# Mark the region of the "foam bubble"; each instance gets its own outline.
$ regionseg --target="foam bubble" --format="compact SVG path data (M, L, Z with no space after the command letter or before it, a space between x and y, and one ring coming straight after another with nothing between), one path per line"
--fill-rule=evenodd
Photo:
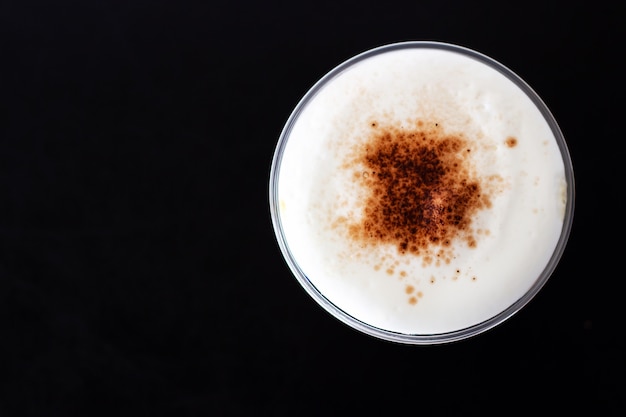
M396 50L365 59L335 76L305 105L294 123L283 155L278 182L281 220L287 244L302 271L324 297L354 318L382 329L410 334L443 333L474 325L501 312L525 294L545 268L562 233L567 187L562 156L549 124L523 90L496 69L464 55L449 51L425 48Z

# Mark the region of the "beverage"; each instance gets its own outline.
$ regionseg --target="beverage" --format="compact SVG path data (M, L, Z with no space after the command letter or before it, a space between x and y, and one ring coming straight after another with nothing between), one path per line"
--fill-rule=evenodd
M373 49L345 62L319 81L299 103L284 128L274 158L270 182L270 207L279 245L294 275L318 303L342 322L373 336L405 343L437 343L461 339L487 330L514 314L534 296L553 272L566 244L573 215L573 173L565 142L554 119L539 98L518 76L488 57L462 47L434 42L406 42Z

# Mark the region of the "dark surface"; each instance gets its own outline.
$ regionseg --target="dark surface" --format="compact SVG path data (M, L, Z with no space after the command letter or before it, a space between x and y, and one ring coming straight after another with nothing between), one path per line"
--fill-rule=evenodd
M622 21L618 7L602 2L533 6L526 2L480 6L443 1L419 3L186 2L120 1L0 2L0 416L297 415L338 415L442 412L446 415L522 412L580 411L603 417L625 414L623 295L621 198L606 190L621 188L619 124L623 121ZM577 180L576 214L570 242L553 277L531 303L503 325L468 341L433 347L403 346L363 336L330 317L305 294L284 263L274 239L268 208L267 183L274 146L290 112L310 86L338 63L366 49L400 40L442 40L473 48L498 60L522 76L547 103L559 123L569 145Z

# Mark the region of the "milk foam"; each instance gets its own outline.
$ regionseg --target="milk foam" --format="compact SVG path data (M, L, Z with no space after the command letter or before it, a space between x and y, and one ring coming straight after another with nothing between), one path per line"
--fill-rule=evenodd
M301 269L318 291L337 307L358 320L382 329L409 334L427 334L454 331L482 322L501 312L522 297L535 282L551 258L562 232L566 202L566 181L563 157L549 124L533 102L518 86L496 69L462 54L444 50L420 48L395 50L359 61L330 80L302 108L292 127L282 155L277 188L280 218L287 246ZM491 206L480 211L472 218L472 232L477 244L472 248L462 241L454 241L448 259L426 259L422 256L400 254L393 245L359 246L347 238L345 226L362 216L363 190L354 177L363 173L345 167L355 146L367 136L372 121L408 127L417 120L437 121L446 132L461 134L471 144L472 152L468 163L489 189Z

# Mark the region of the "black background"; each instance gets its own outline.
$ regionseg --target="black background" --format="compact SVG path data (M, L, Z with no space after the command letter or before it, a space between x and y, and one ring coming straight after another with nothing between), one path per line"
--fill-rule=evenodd
M610 2L477 3L444 1L372 2L79 1L0 1L0 416L134 415L214 416L241 415L338 415L411 413L494 414L578 411L600 416L625 415L622 255L619 154L623 128L622 15ZM569 145L576 176L576 213L571 238L560 265L539 295L508 322L474 339L440 346L407 346L381 341L358 333L329 316L306 295L284 263L274 237L269 214L267 185L274 146L292 109L310 86L340 62L372 47L403 40L438 40L460 44L491 56L519 74L539 93L558 121Z

